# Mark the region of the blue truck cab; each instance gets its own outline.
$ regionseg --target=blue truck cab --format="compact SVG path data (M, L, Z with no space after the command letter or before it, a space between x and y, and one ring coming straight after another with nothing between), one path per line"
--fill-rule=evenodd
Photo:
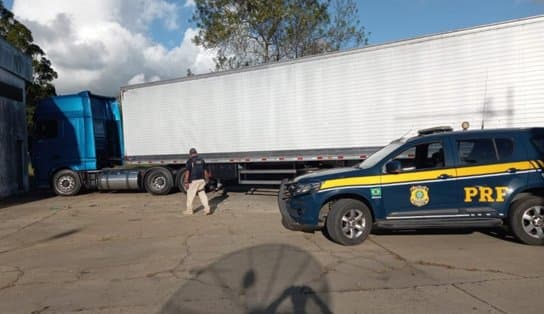
M164 156L156 156L144 163L125 165L124 136L122 126L121 107L115 98L99 96L86 91L75 94L51 97L39 102L35 112L35 124L31 141L31 158L34 171L36 184L41 187L51 187L56 194L62 196L70 196L78 194L82 189L107 191L132 190L144 190L154 195L166 195L176 188L183 190L184 163L174 161L170 163L164 161ZM206 188L211 189L213 185L209 184Z
M89 181L87 177L97 170L122 164L123 157L123 141L120 108L115 98L111 98L94 95L86 91L77 94L53 97L45 99L38 104L35 113L34 131L31 141L31 156L35 179L38 186L48 186L52 185L56 193L62 195L74 195Z
M307 230L324 229L334 241L344 245L354 245L364 241L373 228L400 229L490 227L508 225L516 238L525 244L544 245L544 128L455 131L448 127L439 127L420 131L418 136L394 141L355 167L321 171L297 177L292 181L284 180L281 186L278 201L283 225L290 230Z

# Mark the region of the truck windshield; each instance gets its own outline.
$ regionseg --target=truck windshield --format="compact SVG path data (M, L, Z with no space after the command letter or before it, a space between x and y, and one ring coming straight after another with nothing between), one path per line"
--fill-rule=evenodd
M395 141L373 154L358 165L359 168L364 169L368 169L373 167L384 158L399 147L405 143L400 141Z

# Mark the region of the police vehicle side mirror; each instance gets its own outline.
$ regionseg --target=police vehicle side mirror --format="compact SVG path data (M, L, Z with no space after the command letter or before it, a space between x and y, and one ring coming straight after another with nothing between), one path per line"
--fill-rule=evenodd
M395 160L388 162L386 165L386 172L392 174L397 174L401 172L401 170L402 170L400 161L396 160Z

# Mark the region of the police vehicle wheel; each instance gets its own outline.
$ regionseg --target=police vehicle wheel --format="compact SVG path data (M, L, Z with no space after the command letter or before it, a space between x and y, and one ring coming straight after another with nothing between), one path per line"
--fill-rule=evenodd
M173 180L172 175L170 171L164 168L151 168L147 173L145 177L145 188L148 193L155 195L164 195L169 194L173 186Z
M63 170L57 172L53 177L52 183L54 191L57 195L64 196L70 196L78 194L82 186L81 179L77 173L71 170L67 169Z
M516 202L512 205L512 210L510 214L509 221L511 229L515 237L522 242L529 245L544 245L544 198L533 196L524 198Z
M326 228L329 235L334 241L343 245L355 245L364 241L368 236L371 230L373 221L371 213L368 207L363 203L359 201L351 199L341 199L333 204L326 221Z

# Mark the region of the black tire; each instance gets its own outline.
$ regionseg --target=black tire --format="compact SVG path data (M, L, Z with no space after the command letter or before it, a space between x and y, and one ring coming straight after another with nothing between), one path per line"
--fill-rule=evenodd
M511 209L509 217L509 222L510 228L515 237L524 244L533 245L544 245L544 198L536 196L527 196L513 203Z
M187 190L184 185L184 177L186 171L188 171L184 168L178 172L178 173L176 177L176 186L178 187L179 191L186 194L187 192Z
M180 192L184 193L185 195L187 192L187 190L183 183L184 181L184 175L187 170L185 169L181 169L183 170L180 170L176 177L176 185ZM217 181L214 179L209 179L205 187L205 192L208 193L216 191Z
M146 191L154 195L166 195L170 193L173 187L174 183L172 172L167 169L158 167L160 168L152 168L146 173L144 182Z
M285 218L282 217L281 224L282 222L283 227L289 230L295 231L299 231L300 230L296 228L290 224L288 222Z
M342 199L334 202L326 221L326 228L329 235L335 242L344 245L354 245L362 243L368 236L372 228L373 221L371 213L368 207L362 202L352 199Z
M65 170L61 170L54 174L52 181L53 189L56 194L60 196L72 196L78 194L82 187L81 179L79 175L75 172L66 168Z

